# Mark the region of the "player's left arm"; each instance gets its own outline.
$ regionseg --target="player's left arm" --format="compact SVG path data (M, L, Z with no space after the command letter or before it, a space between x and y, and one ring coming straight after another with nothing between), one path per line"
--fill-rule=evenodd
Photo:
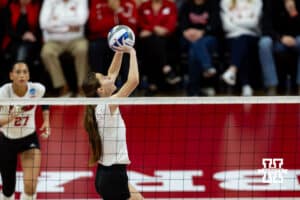
M50 127L50 113L49 106L43 105L42 108L43 122L41 127L40 128L41 133L42 131L41 136L45 139L47 139L50 135L51 134Z
M50 127L50 112L49 105L42 105L42 112L43 122L40 128L41 133L41 137L45 139L46 139L50 136L51 132ZM39 98L42 98L44 95L46 90L45 86L39 83L35 83L36 96Z

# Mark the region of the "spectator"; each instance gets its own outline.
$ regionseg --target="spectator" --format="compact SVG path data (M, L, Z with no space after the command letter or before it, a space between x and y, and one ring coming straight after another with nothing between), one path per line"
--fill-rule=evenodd
M264 13L263 21L262 25L263 29L263 36L259 42L259 53L260 59L262 66L264 85L266 88L266 95L276 95L277 93L278 80L275 63L274 59L273 52L279 53L288 52L296 52L298 56L297 73L296 78L296 82L298 86L298 93L300 96L300 28L300 17L299 12L300 6L300 2L295 0L281 0L277 1L268 2L266 9ZM273 24L272 19L274 22Z
M188 63L189 71L188 69L189 80L188 95L190 96L199 95L201 73L205 78L209 78L215 75L217 71L215 67L212 62L212 54L217 52L217 39L213 35L214 33L213 26L215 23L213 20L215 10L213 8L212 3L206 0L189 0L183 4L179 14L180 18L179 23L183 38L183 46L187 46L188 51L188 55L189 65Z
M2 47L2 43L3 37L5 32L4 15L5 8L7 4L7 0L0 0L0 44Z
M0 0L0 64L1 62L0 66L1 70L0 77L0 85L1 85L7 81L8 81L8 67L5 67L3 64L3 53L2 44L5 32L4 14L5 8L7 4L7 0Z
M39 1L35 0L12 0L6 8L4 13L5 27L5 32L2 47L5 53L6 64L10 66L11 65L16 62L21 61L28 63L29 66L33 67L33 62L39 55L40 45L41 45L39 24L38 21L39 19L40 5ZM36 74L33 69L30 70L33 71L34 77L33 79L37 79Z
M225 36L227 40L229 45L230 59L230 65L228 69L223 73L222 78L225 82L230 85L235 85L237 77L237 72L240 71L240 78L242 89L242 96L253 96L253 90L249 82L249 67L250 56L254 54L256 45L260 34L260 27L259 25L261 17L262 11L262 0L221 0L221 19L223 24L223 28L225 32Z
M167 0L149 0L141 4L138 10L139 14L139 25L140 33L139 31L140 47L142 48L141 55L141 60L144 70L144 72L148 79L149 85L148 91L147 95L152 95L158 90L158 86L162 86L162 83L166 82L172 85L176 84L180 81L180 77L176 76L172 67L169 63L168 58L170 52L167 48L167 44L175 30L177 26L177 8L175 2Z
M52 80L53 87L60 90L58 95L62 96L69 95L69 88L66 82L60 62L59 57L63 52L69 52L74 58L77 77L78 94L81 95L83 94L81 87L84 79L88 71L88 60L87 56L88 48L88 43L84 35L84 29L88 16L88 4L87 0L44 0L40 16L40 23L43 34L44 44L42 48L41 56L44 64L49 73Z
M129 26L136 34L137 24L137 10L135 0L89 0L90 11L87 26L87 36L89 40L89 63L91 67L92 71L101 73L105 74L107 71L114 53L108 46L107 37L109 31L116 25L120 24ZM128 55L125 55L123 65L121 69L121 76L123 80L127 78L129 59Z

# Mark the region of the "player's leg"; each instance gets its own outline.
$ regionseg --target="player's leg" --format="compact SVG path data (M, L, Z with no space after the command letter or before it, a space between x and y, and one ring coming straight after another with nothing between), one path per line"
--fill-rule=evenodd
M140 193L135 189L137 188L134 188L130 183L128 184L130 193L131 197L130 195L130 200L143 200L143 195L142 197L141 193Z
M13 148L14 144L10 144L11 140L8 140L10 139L4 137L4 136L0 131L0 172L2 180L2 191L0 191L0 199L3 200L15 200L14 196L16 181L16 176L17 160L17 156L16 152Z
M113 200L111 199L125 200L129 199L130 195L130 193L128 185L128 177L126 171L126 167L127 166L123 165L103 166L99 164L97 170L96 176L95 183L96 190L101 197L105 200Z
M36 190L38 178L40 170L41 158L41 154L40 150L35 148L36 149L30 149L21 153L21 162L23 170L24 191L21 195L20 200L35 200L36 198Z
M14 196L16 181L16 172L17 160L17 156L7 159L6 162L1 163L0 172L1 172L2 184L2 194L0 194L0 199L3 200L13 200L15 199Z

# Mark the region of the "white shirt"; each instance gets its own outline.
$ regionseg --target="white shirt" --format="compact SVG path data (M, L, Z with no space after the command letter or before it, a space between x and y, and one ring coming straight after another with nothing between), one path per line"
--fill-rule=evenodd
M226 33L227 38L237 37L242 35L246 35L259 36L261 32L260 29L260 21L262 13L262 0L254 0L250 1L246 0L237 0L235 8L231 9L230 8L232 0L221 0L221 17L223 28Z
M22 114L18 115L15 119L8 123L0 127L0 131L7 137L11 139L16 139L25 137L31 134L36 130L35 121L35 114L36 106L22 106L23 111ZM26 99L31 98L39 98L43 97L45 92L45 88L42 84L36 83L28 82L28 89L25 95L22 97L17 96L14 92L12 87L12 83L4 84L0 89L0 98L22 98ZM2 106L0 109L0 118L7 118L9 113L13 110L13 106Z
M97 120L98 129L102 143L103 151L102 159L97 162L105 166L110 166L114 164L130 164L127 147L126 136L126 129L124 121L118 107L114 113L110 113L110 109L108 105L101 104L96 106L95 111L96 120Z
M61 42L68 41L84 37L84 26L87 21L88 17L88 0L68 0L66 3L62 0L44 0L41 11L40 16L40 25L43 32L43 37L45 42L50 41L57 41ZM77 32L73 32L69 31L69 26L80 26L80 30Z

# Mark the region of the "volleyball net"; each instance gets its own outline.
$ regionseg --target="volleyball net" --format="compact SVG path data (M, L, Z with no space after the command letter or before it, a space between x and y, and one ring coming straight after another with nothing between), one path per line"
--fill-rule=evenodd
M2 99L0 105L50 105L51 119L51 136L46 140L40 140L42 153L42 165L37 190L39 199L94 199L99 198L94 188L95 167L88 167L90 152L87 134L83 127L84 106L88 105L103 104L118 104L127 129L127 141L129 156L131 163L128 167L129 182L147 199L288 199L300 199L300 161L299 157L300 147L300 97L209 97L137 98L133 97L123 99L89 98L73 98L69 99L59 98L46 98L38 100ZM16 192L21 192L23 188L21 166L18 167ZM41 110L38 108L36 122L38 128L41 124Z

